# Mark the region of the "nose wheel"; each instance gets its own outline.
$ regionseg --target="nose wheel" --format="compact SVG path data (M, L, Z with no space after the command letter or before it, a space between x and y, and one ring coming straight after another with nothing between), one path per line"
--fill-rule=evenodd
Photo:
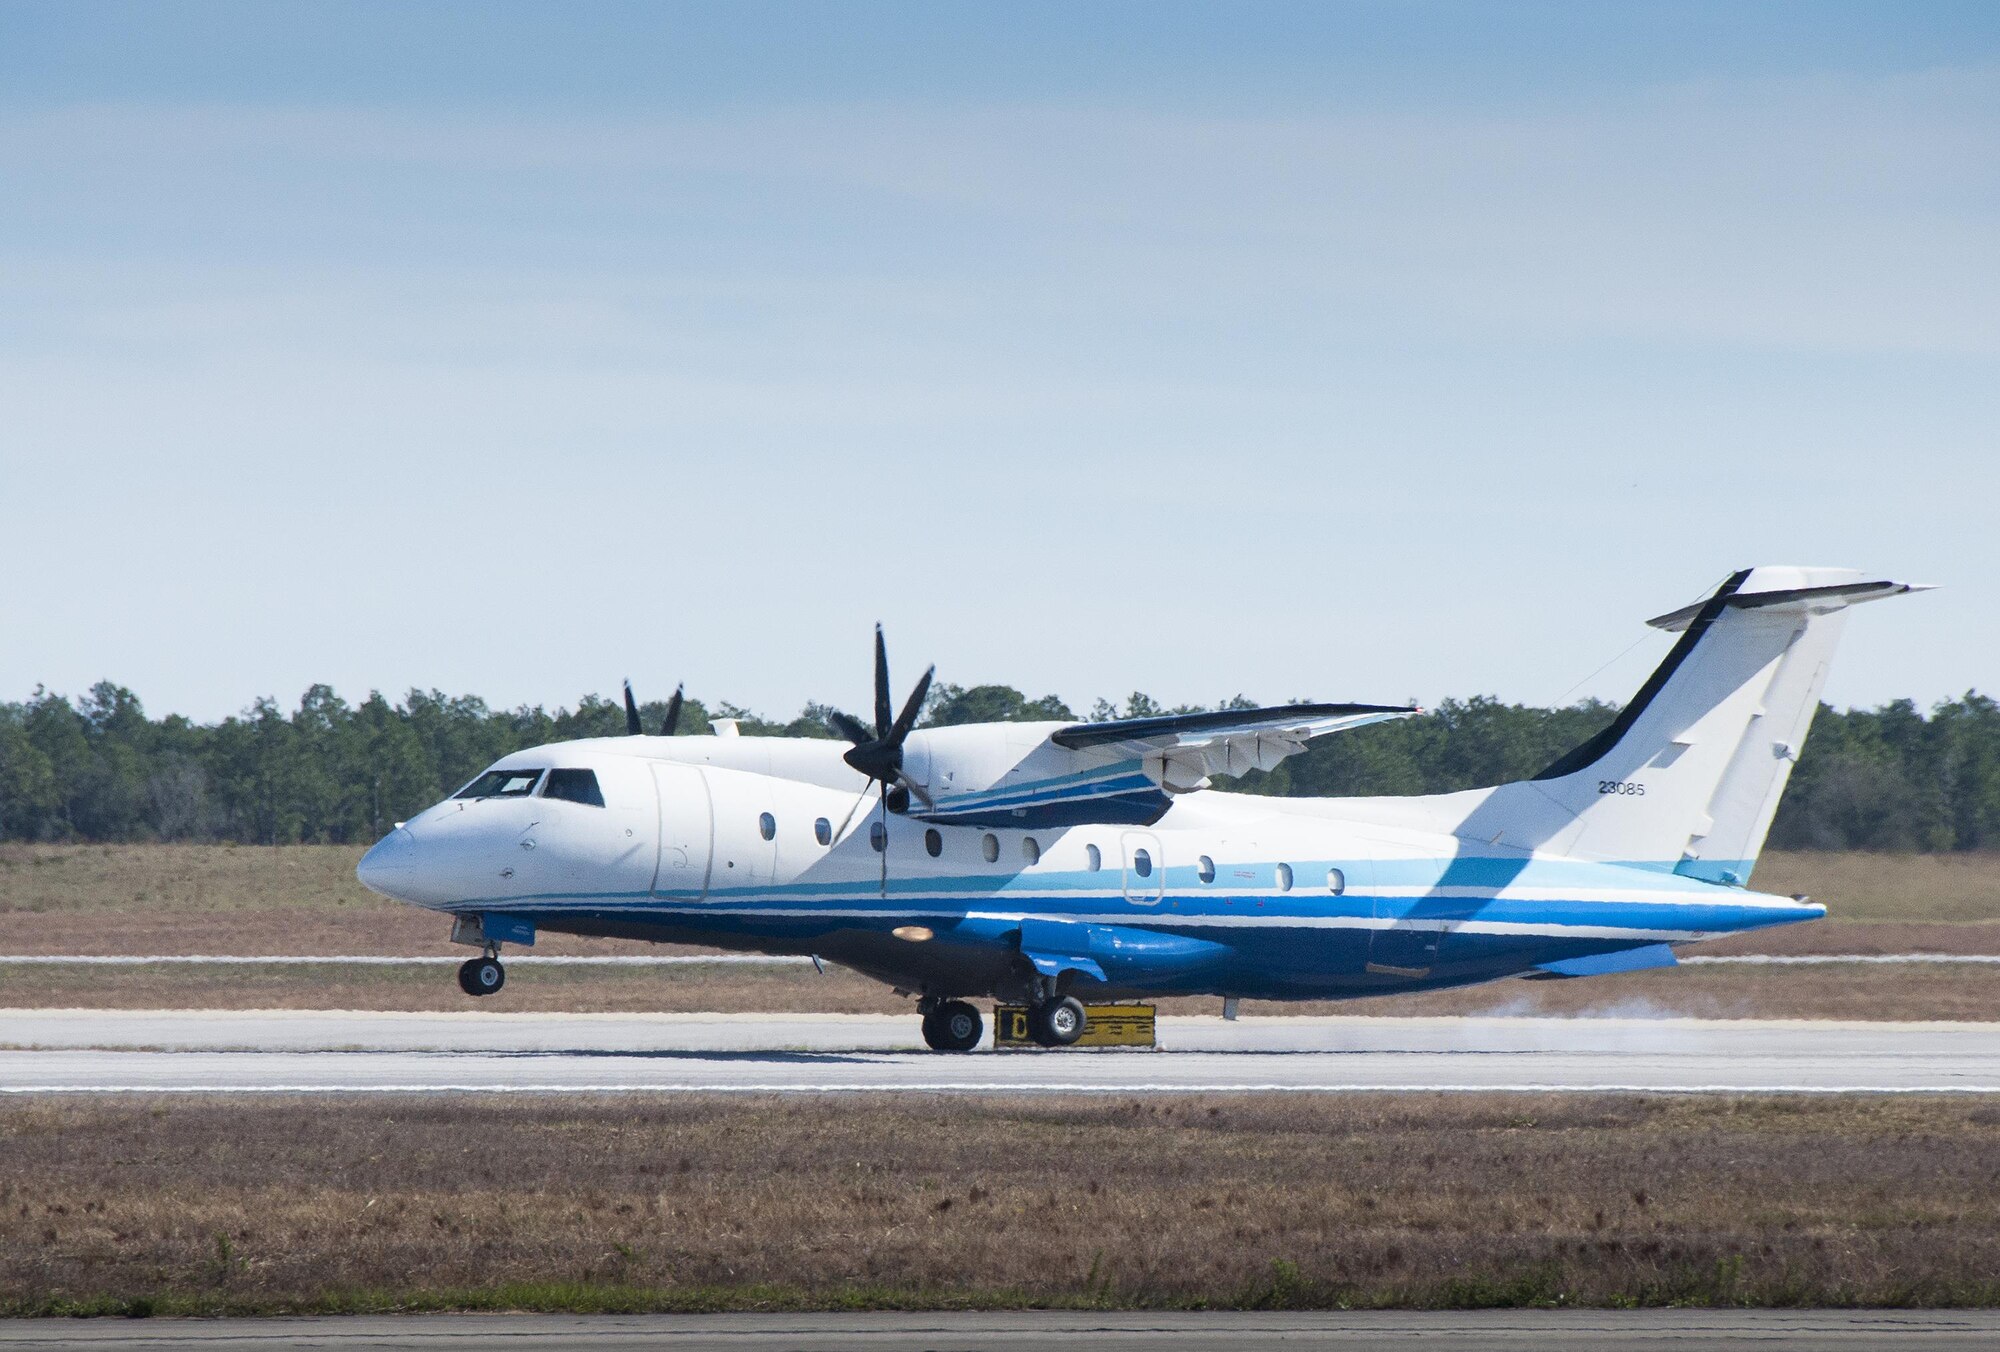
M480 957L465 961L458 970L458 982L465 993L474 997L489 995L497 992L503 987L505 979L504 967L496 957Z
M922 1028L925 1041L934 1050L949 1052L965 1052L976 1048L984 1032L983 1020L977 1008L964 1000L943 1001L924 1014Z

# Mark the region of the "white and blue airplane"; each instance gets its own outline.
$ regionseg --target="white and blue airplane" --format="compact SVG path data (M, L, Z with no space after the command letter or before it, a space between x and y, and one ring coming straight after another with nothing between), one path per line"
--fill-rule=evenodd
M1672 965L1677 944L1822 917L1823 905L1747 890L1753 867L1813 716L1847 607L1921 588L1830 568L1762 567L1736 572L1705 600L1650 621L1681 638L1611 725L1527 781L1427 797L1268 798L1209 789L1209 777L1272 767L1315 737L1422 711L1380 705L1310 704L1093 723L1003 723L915 729L930 671L895 716L878 627L874 727L837 715L847 741L743 737L725 720L712 736L672 736L678 691L663 736L643 736L628 686L628 736L547 744L506 756L449 799L396 826L357 866L369 890L453 916L453 938L483 949L459 971L469 995L501 989L501 948L545 931L828 958L915 996L929 1046L970 1051L984 1033L976 996L1028 1006L1031 1037L1046 1047L1073 1044L1087 1026L1083 1000L1175 995L1298 1001L1433 989L1515 976L1573 977Z

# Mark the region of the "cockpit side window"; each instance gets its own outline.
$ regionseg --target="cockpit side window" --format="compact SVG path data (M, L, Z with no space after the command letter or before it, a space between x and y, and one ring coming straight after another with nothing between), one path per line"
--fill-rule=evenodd
M587 769L551 769L543 793L544 798L555 798L603 808L605 803L594 771Z
M480 799L494 797L516 797L530 795L542 775L541 769L518 769L514 770L488 770L453 796L460 799Z

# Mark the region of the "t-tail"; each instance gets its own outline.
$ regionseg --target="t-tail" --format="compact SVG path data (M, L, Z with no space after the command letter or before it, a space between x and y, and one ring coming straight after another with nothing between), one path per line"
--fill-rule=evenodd
M1844 569L1768 566L1736 572L1705 600L1649 621L1682 637L1612 724L1529 780L1493 788L1402 802L1433 826L1474 842L1639 866L1742 887L1747 883L1811 724L1848 608L1859 603L1925 589Z

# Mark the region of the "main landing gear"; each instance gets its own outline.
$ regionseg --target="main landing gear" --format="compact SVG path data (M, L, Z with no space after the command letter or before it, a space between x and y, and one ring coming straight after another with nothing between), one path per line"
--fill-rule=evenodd
M984 1024L979 1010L967 1001L926 998L918 1003L924 1039L930 1048L944 1052L965 1052L973 1050L983 1038ZM1075 1045L1089 1026L1084 1005L1072 996L1039 1000L1026 1008L1026 1038L1043 1047L1051 1049ZM1023 1034L1019 1024L1013 1024L1014 1032L1002 1036L1002 1040L1015 1039L1007 1045L1017 1045ZM1019 1018L1022 1012L1018 1007L1000 1012L1003 1016Z
M937 1003L922 1011L922 1030L925 1041L933 1050L949 1052L966 1052L976 1047L984 1033L984 1023L979 1010L967 1001L950 1000Z
M484 996L498 992L504 984L505 978L504 968L497 956L488 955L467 960L458 970L458 982L464 992L472 996Z
M1028 1013L1029 1036L1039 1045L1050 1048L1073 1045L1082 1037L1087 1025L1085 1007L1073 996L1039 1002L1030 1006Z

